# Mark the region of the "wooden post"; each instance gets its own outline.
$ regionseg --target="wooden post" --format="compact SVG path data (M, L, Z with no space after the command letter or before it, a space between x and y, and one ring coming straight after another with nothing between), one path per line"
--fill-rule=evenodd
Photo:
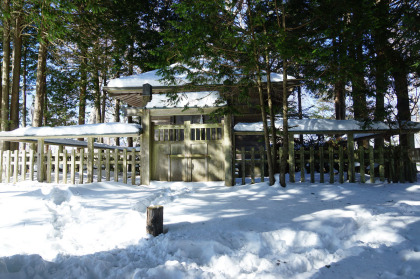
M255 149L253 146L251 149L251 166L250 170L251 174L251 184L255 184Z
M34 152L35 152L34 149L32 149L28 152L30 152L30 164L29 168L30 174L30 180L33 181L34 179L34 157L35 159Z
M9 150L6 151L7 156L6 167L6 183L10 183L11 169L11 151Z
M157 236L162 233L163 233L163 206L157 205L159 206L151 206L147 207L147 218L146 231L147 233L152 235L153 236Z
M67 151L65 148L63 151L63 183L66 184L67 184L67 166L68 168L67 161Z
M383 182L385 181L385 171L384 150L383 146L382 144L379 148L378 161L379 159L379 173L380 181Z
M344 183L344 157L343 146L340 145L339 148L339 183Z
M354 183L355 181L355 177L354 154L354 134L349 134L347 135L348 143L347 141L348 147L348 161L349 167L348 165L349 171L349 181L350 183Z
M106 181L110 181L110 151L108 148L106 151L106 163L105 167L106 177Z
M102 150L100 149L98 149L97 156L98 154L97 165L97 182L101 182L102 180Z
M136 184L136 155L135 148L132 149L131 162L131 184L134 185Z
M48 149L47 156L47 183L51 183L52 164L52 150L50 149Z
M2 180L3 176L3 151L4 150L0 149L0 183L4 182L3 181L3 178Z
M398 162L397 166L399 170L398 178L400 183L405 183L405 167L404 160L403 151L404 153L402 146L400 145L397 150L398 150L397 154L398 158Z
M127 184L127 150L126 147L123 151L123 183Z
M228 114L224 115L223 136L223 148L225 157L224 161L225 181L225 186L234 186L233 165L233 149L232 151L233 146L232 141L233 143L232 126L232 115Z
M365 183L365 166L364 162L365 152L363 145L362 144L359 148L359 154L360 172L360 181L361 183Z
M87 146L88 150L87 163L87 183L92 183L93 181L93 176L94 158L94 138L90 137L89 136Z
M300 148L300 162L301 176L301 180L299 181L304 182L305 180L305 149L302 145Z
M75 164L76 166L75 161L75 149L72 149L71 154L71 184L75 184L75 169L76 171Z
M13 183L17 183L18 181L18 171L19 161L18 150L14 150L14 162L13 179Z
M331 146L329 146L329 178L329 183L333 184L334 182L334 160L333 147Z
M113 156L114 154L114 182L118 182L118 177L119 169L118 171L119 165L119 153L118 149L114 149Z
M150 114L150 110L144 109L141 119L142 121L142 126L143 132L141 136L141 170L140 168L141 173L140 177L141 181L141 184L145 185L149 185L151 179L150 174L152 162L152 139L153 138L152 131L152 124Z
M27 160L27 154L25 149L23 149L22 152L22 170L21 177L22 181L25 181L26 180L26 176ZM0 181L1 183L1 178ZM1 153L0 155L1 157Z
M370 170L370 182L373 183L375 182L375 176L374 159L374 154L373 147L371 146L369 146L369 154Z
M59 182L59 167L60 165L59 163L60 159L59 161L60 155L60 149L57 149L57 150L55 158L55 183L58 184Z
M260 161L261 177L261 182L264 182L265 172L265 156L264 147L261 146L260 149Z
M84 159L84 149L82 149L84 148L80 149L80 159L79 164L80 162L79 169L79 184L83 184L83 175Z
M37 181L39 182L43 182L44 180L44 162L45 158L44 157L44 139L38 139L37 142Z
M245 148L243 146L241 149L241 164L242 180L242 185L245 185L245 177L246 167L246 163L245 156L246 156L245 152Z
M314 183L315 182L314 169L314 147L312 146L310 146L310 179L311 183Z
M296 182L295 181L295 161L294 142L294 134L289 134L289 181L292 183Z
M320 183L324 183L325 182L324 179L324 150L323 146L320 146L319 149L320 166Z

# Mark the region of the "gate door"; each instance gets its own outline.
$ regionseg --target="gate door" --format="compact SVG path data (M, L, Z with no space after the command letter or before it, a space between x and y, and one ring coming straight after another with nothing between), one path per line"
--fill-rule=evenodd
M183 125L155 125L153 130L154 138L151 150L153 159L151 179L163 181L219 181L224 180L224 155L222 146L223 132L223 124L190 124L190 121L186 121Z

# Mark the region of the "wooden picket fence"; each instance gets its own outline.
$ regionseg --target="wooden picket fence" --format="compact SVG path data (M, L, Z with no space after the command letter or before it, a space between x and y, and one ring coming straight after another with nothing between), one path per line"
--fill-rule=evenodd
M94 182L95 178L97 182L108 181L122 182L127 184L129 180L132 185L138 184L140 161L140 152L133 150L129 151L126 149L120 150L118 149L108 150L96 149L91 155L83 149L78 150L72 149L71 151L63 150L52 151L50 148L44 155L44 163L42 167L44 181L47 182L79 184ZM37 153L33 150L28 151L24 150L17 151L0 150L0 182L15 183L19 181L32 180L36 180L36 174L38 170L37 163ZM90 161L94 165L90 168ZM93 155L92 159L89 157Z
M407 150L393 146L374 150L372 146L365 148L362 146L353 150L340 146L337 148L330 147L326 148L322 147L315 149L314 147L295 149L290 150L288 164L289 182L296 182L296 172L300 172L300 181L304 182L306 178L306 174L310 174L310 182L315 183L317 177L320 183L325 183L328 176L328 182L331 183L337 182L342 183L348 181L353 183L356 182L356 173L359 173L357 182L366 183L366 174L371 183L374 183L377 178L381 181L396 182L402 182L411 181L415 174L415 166L412 162L408 160ZM267 173L267 157L266 152L262 146L258 150L254 147L247 149L243 147L236 150L235 156L236 178L240 178L243 186L246 182L246 178L250 178L253 184L258 177L262 182ZM281 159L282 148L279 148L279 157ZM275 163L280 164L279 158Z

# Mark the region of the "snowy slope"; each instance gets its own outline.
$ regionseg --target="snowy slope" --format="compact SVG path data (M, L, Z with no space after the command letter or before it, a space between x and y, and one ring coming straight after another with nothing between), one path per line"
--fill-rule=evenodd
M27 183L0 184L0 278L420 278L420 184L320 184L298 183L290 184L284 189L277 185L270 187L265 183L244 186L226 187L219 183L175 183L155 182L150 186L131 186L110 182L81 185L63 185ZM145 234L145 208L152 204L164 204L164 221L166 233L154 238Z

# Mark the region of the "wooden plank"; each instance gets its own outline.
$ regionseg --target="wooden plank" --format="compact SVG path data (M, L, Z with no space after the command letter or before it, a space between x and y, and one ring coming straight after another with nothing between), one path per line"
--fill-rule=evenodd
M241 167L242 185L245 185L245 176L246 168L245 149L243 146L241 149Z
M319 156L320 160L319 158L320 164L320 183L324 183L325 182L324 177L324 150L323 146L320 146L319 149Z
M47 183L51 183L52 164L52 150L50 149L48 149L47 156Z
M334 154L333 147L331 146L329 146L329 178L329 183L333 184L334 182Z
M57 149L55 157L55 164L54 162L55 168L55 183L59 184L59 175L60 159L59 161L60 157L60 151L61 150Z
M127 149L124 149L123 152L123 183L127 184Z
M23 149L22 152L22 163L21 180L24 181L26 180L27 166L27 153L25 149ZM1 178L0 181L1 183ZM1 153L0 155L1 157Z
M303 182L305 181L305 149L302 145L300 148L300 165L301 173L301 177L300 181Z
M374 158L374 154L373 147L371 146L369 146L369 155L370 171L370 182L373 183L375 182L375 173Z
M13 183L17 183L18 181L18 169L19 163L18 150L14 150L13 155L14 160L13 163Z
M365 158L365 150L362 144L361 146L360 144L359 149L359 155L360 173L360 181L361 183L365 183L365 162L364 164Z
M106 150L106 163L105 167L106 177L106 181L110 181L110 150Z
M67 184L67 180L68 166L68 162L67 160L68 156L67 151L65 148L63 151L63 183L66 184Z
M225 186L234 186L233 165L233 153L232 148L233 136L232 132L233 130L232 119L232 115L228 114L226 114L225 116L224 114L223 129L223 149L225 157L224 160L225 182Z
M38 139L37 142L37 178L38 182L43 182L44 180L44 159L45 161L44 154L44 139Z
M384 182L385 180L385 166L384 153L384 149L382 144L379 148L378 161L379 159L379 177L381 182Z
M292 183L296 182L295 181L295 156L294 147L295 149L294 142L294 136L293 134L289 134L289 181Z
M250 170L251 176L251 184L255 184L255 149L253 146L251 149L251 166Z
M79 184L83 184L83 175L84 159L84 149L82 148L79 153L80 158L79 163Z
M134 185L136 184L136 154L135 149L132 149L131 162L131 184Z
M71 184L75 184L75 180L76 164L76 158L75 149L72 149L71 154L71 179L70 177L71 181Z
M344 155L343 146L340 145L339 148L339 183L344 183L344 162L345 160Z
M113 153L114 158L113 163L114 161L114 182L118 182L118 174L119 170L118 172L119 162L119 153L117 149L115 149Z
M310 165L310 179L311 183L314 183L315 182L314 171L314 166L315 162L314 157L314 147L312 146L310 146L310 163L309 161Z

